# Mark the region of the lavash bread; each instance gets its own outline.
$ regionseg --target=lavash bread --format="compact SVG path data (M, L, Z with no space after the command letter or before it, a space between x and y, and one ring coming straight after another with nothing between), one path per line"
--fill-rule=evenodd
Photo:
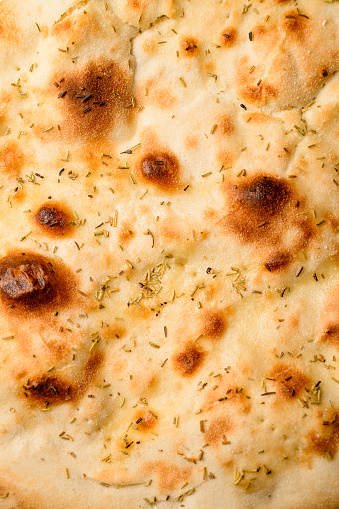
M338 278L338 99L338 3L319 0L290 1L148 0L57 2L3 0L0 4L0 167L1 171L0 304L0 466L1 506L5 508L141 508L152 507L223 508L338 508L339 439L337 354L339 337Z

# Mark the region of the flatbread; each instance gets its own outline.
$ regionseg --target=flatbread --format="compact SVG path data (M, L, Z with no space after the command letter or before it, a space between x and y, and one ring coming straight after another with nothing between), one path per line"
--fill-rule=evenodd
M61 0L57 2L2 0L0 7L0 206L0 506L6 509L131 508L187 508L338 509L339 422L338 373L339 318L338 247L339 219L339 150L338 133L339 89L339 5L337 1L229 0Z

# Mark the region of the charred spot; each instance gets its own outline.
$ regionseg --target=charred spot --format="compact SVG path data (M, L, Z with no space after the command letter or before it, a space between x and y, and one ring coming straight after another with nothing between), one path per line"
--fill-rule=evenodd
M143 181L150 183L159 188L169 190L177 187L179 180L179 164L177 158L172 154L165 152L160 152L147 155L137 164L136 171Z
M65 122L61 126L62 130L66 129L68 133L88 139L98 139L109 131L119 131L122 124L128 121L133 106L131 101L132 93L131 76L120 68L115 62L107 62L103 64L91 62L58 79L52 80L60 85L56 89L55 85L51 88L57 96L58 104L65 117Z
M225 331L226 327L226 321L224 317L221 313L215 312L211 312L205 313L203 320L202 334L212 339L220 339Z
M309 380L307 376L302 372L293 366L285 364L280 364L272 369L267 378L269 378L270 382L274 384L276 392L285 399L295 398L298 397L305 387Z
M62 209L59 205L55 204L46 203L40 207L34 217L36 222L43 230L43 231L52 236L57 235L64 235L70 231L70 218L67 212Z
M277 252L268 258L264 264L265 268L271 272L276 272L285 268L290 264L291 260L291 256L289 253L285 252Z
M73 393L73 389L64 381L55 377L42 376L41 378L33 380L28 380L26 384L23 387L25 396L36 403L61 403L72 399Z
M183 39L181 43L181 51L183 56L193 56L197 54L198 50L197 41L193 38L190 37Z
M35 295L40 292L47 291L49 285L48 274L41 265L34 262L23 264L13 268L9 268L2 274L1 281L1 290L5 292L10 298L16 299L20 299L31 294Z
M227 438L227 434L232 428L231 424L228 418L222 417L218 417L211 422L207 431L204 436L205 442L212 446L216 446L222 443L221 442Z
M35 253L14 253L0 260L0 296L3 303L11 310L24 310L25 312L36 311L40 312L45 309L52 311L56 308L64 306L68 303L75 288L75 281L67 268L61 264Z
M291 190L287 181L273 176L265 175L261 175L243 182L236 188L237 201L243 208L256 215L273 216L279 213L287 203L291 194Z
M181 352L174 357L174 364L175 368L181 375L185 376L189 376L193 374L200 366L203 359L203 353L199 350L198 350L194 344L187 344L185 350Z
M310 451L328 458L331 459L336 455L339 445L339 421L338 412L332 408L330 412L321 412L321 422L320 426L317 430L313 430L307 435L307 439Z
M138 430L145 431L147 431L154 428L157 422L157 417L155 413L151 411L144 411L142 412L138 412L134 420L134 421L138 428Z
M222 34L221 37L221 41L222 45L226 47L230 47L233 46L236 41L237 37L237 30L234 28L230 27L226 29L225 29Z

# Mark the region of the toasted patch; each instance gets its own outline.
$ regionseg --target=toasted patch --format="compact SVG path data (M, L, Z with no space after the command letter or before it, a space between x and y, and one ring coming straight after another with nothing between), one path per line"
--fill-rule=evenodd
M318 335L318 340L323 343L326 343L335 347L339 347L339 305L338 301L339 297L339 285L327 296L323 310L321 314L320 325Z
M145 466L145 470L150 472L154 472L156 476L159 487L162 492L169 491L173 490L178 488L190 480L192 473L192 466L180 467L168 461L153 461L155 462L150 462Z
M218 127L220 131L221 134L225 136L229 136L234 132L235 126L234 128L234 123L230 114L226 113L226 114L221 115L218 120Z
M227 323L223 313L218 312L212 311L206 311L203 316L202 334L207 337L211 339L220 339L225 331Z
M155 151L144 156L137 164L135 168L135 175L145 183L153 185L153 186L162 190L170 191L177 188L180 180L180 169L178 161L175 155L169 152Z
M276 247L277 251L284 255L276 261L282 265L287 266L287 262L292 260L292 255L307 244L314 232L312 221L303 198L286 179L265 174L256 174L228 182L226 188L228 212L219 223L225 231L234 236L241 242L256 245L262 249L258 254L264 256L263 263L270 263L270 259L267 260L267 254L272 252L272 245ZM271 260L273 271L276 264L275 260Z
M180 46L181 48L181 55L185 57L191 57L197 55L199 50L198 49L198 44L196 39L192 37L186 37L181 40Z
M271 272L277 272L284 269L286 267L290 264L291 260L291 254L287 252L276 252L267 258L264 264L265 268Z
M188 376L192 375L197 371L201 364L203 359L203 352L199 349L192 343L188 343L183 351L180 351L173 359L173 364L175 369L180 375L184 376Z
M227 27L222 33L220 38L221 44L225 47L230 47L234 45L236 43L238 34L236 28L232 27Z
M152 429L156 426L157 422L157 417L155 413L151 410L152 411L148 410L147 411L137 412L136 417L135 415L134 421L140 431L147 431Z
M216 446L220 445L222 441L226 438L228 433L232 430L232 426L229 419L226 417L218 417L211 422L204 436L205 442L212 446L216 447Z
M309 451L328 458L328 459L332 459L337 453L339 445L339 423L338 410L332 408L326 411L320 411L319 425L318 428L311 431L306 435L307 442Z
M127 123L131 115L132 107L131 99L132 95L132 88L131 75L121 69L120 65L112 61L99 60L89 62L75 68L72 72L64 73L54 77L50 88L56 98L58 107L63 117L60 127L69 136L78 137L88 140L97 140L108 133L118 135L122 126ZM57 89L53 83L58 83Z
M67 379L62 376L50 376L46 373L29 378L23 385L23 393L29 402L39 406L49 404L60 404L69 401L75 401L82 396L94 378L103 360L103 354L97 353L89 358L80 372L74 370L74 376Z
M302 39L306 36L308 22L308 18L299 14L298 10L293 9L285 12L281 19L281 25L288 37L291 37L295 39Z
M278 395L282 398L286 400L299 397L306 385L309 381L309 378L301 371L294 366L283 363L282 364L278 364L268 373L267 377L273 384Z

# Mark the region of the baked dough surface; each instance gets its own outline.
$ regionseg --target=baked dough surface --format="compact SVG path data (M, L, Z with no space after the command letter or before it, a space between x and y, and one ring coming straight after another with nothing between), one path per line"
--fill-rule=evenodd
M6 509L133 508L266 509L339 509L339 352L339 126L339 2L327 0L162 0L0 1L0 507Z

